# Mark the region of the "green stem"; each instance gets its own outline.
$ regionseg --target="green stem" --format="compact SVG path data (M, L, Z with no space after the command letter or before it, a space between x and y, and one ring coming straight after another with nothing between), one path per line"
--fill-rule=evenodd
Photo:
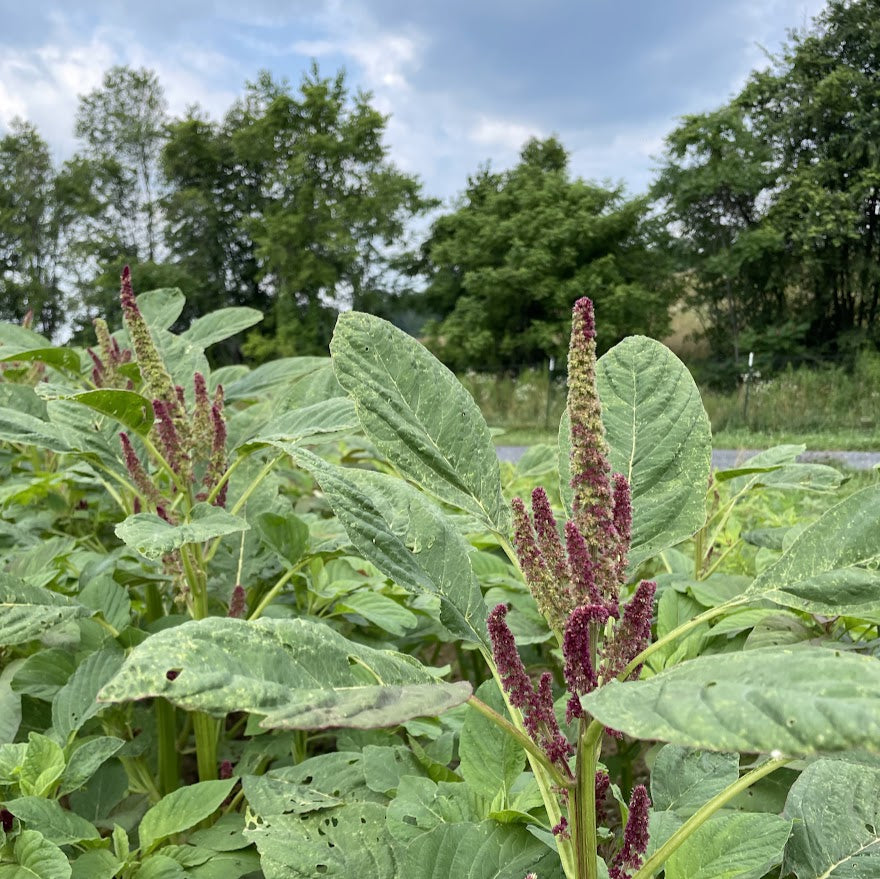
M594 720L587 726L582 718L579 727L577 754L577 782L575 791L571 794L573 801L572 816L573 820L572 835L576 858L578 879L597 879L597 851L598 843L596 825L595 781L603 727L598 721Z
M730 544L718 557L705 573L703 579L706 579L714 573L730 552L739 547L742 542L741 538Z
M229 480L234 472L242 461L246 460L247 455L240 455L227 469L218 481L206 498L206 503L212 504L219 494L223 487Z
M191 714L195 736L198 773L200 781L216 780L218 776L217 749L217 743L219 726L218 721L206 713L200 711L196 711Z
M281 591L286 584L299 569L302 565L297 565L287 570L264 596L256 607L248 616L248 620L254 620L259 618Z
M697 580L701 579L701 573L703 562L705 531L705 527L698 530L694 537L694 579Z
M179 756L177 748L176 713L175 708L165 698L157 697L154 701L154 707L157 730L157 769L158 787L162 795L170 793L179 786ZM164 615L164 607L158 586L154 583L147 583L146 590L147 617L151 622L161 619Z
M793 758L779 758L770 760L742 776L706 803L676 831L668 839L642 866L632 877L632 879L651 879L678 847L713 815L737 795L761 779L788 763Z
M529 736L520 730L511 722L475 696L471 696L468 700L468 704L517 741L523 749L535 759L544 768L555 784L565 788L571 788L573 784L572 779L565 777L547 758Z

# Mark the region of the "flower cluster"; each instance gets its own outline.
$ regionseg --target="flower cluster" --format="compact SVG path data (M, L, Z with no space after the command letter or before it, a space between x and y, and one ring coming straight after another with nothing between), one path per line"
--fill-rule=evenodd
M563 674L568 694L566 721L585 716L579 697L622 675L650 641L656 583L642 580L622 607L620 594L627 581L628 556L632 535L631 485L625 476L611 471L596 382L595 323L592 302L584 297L574 305L569 358L568 414L570 419L572 514L560 530L543 487L533 490L530 511L519 497L513 500L514 544L523 574L540 611L560 638L564 662ZM526 674L505 618L507 607L499 604L490 614L488 628L501 681L511 703L522 712L525 729L550 760L568 774L567 759L575 750L560 731L554 715L549 673L544 675L536 688ZM610 879L625 879L641 862L647 843L648 795L640 785L633 792L622 846L610 866ZM598 775L596 786L597 802L608 787L608 775ZM634 668L629 676L637 676L641 668Z
M188 413L184 388L173 383L136 301L132 288L129 268L125 267L122 274L121 301L124 318L142 380L142 390L150 399L155 418L151 432L152 445L161 456L160 466L166 463L173 477L175 491L188 491L193 484L199 485L195 500L205 500L214 493L213 504L225 507L226 484L219 485L227 469L226 424L223 409L223 388L219 384L212 398L208 392L205 377L197 372L193 378L193 407ZM111 337L103 320L95 322L101 356L90 352L96 365L92 376L98 386L119 386L119 367L131 359L131 350L121 351L116 340ZM140 493L140 501L156 508L157 513L165 518L169 516L160 488L140 461L128 433L120 435L125 463L134 484Z
M133 382L122 373L121 367L131 361L132 353L131 349L122 349L115 337L111 336L106 321L97 317L93 322L98 343L98 352L91 348L86 349L93 362L92 380L97 388L117 388L133 390Z

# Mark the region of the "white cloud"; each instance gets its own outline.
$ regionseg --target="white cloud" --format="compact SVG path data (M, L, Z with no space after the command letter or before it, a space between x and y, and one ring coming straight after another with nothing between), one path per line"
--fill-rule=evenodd
M470 130L468 135L470 140L480 145L518 151L527 140L532 137L542 137L541 132L535 127L508 120L482 116Z

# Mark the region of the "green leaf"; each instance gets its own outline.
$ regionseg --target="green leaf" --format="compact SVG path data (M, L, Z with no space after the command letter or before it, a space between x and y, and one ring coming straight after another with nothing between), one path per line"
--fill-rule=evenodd
M17 780L22 793L39 797L48 796L61 776L65 767L65 761L62 749L55 741L39 733L30 732L23 763Z
M250 525L243 519L209 503L198 503L191 510L190 521L177 525L171 525L156 514L140 513L130 516L116 526L115 532L118 537L148 559L157 559L174 550L191 543L202 543L213 538L249 530Z
M282 358L263 364L225 387L225 401L230 402L241 400L258 400L270 392L275 392L281 387L296 382L326 366L330 358L325 357L296 357L294 358Z
M243 876L260 876L260 855L254 850L250 849L246 851L215 852L210 860L188 870L187 875L188 879L238 879Z
M83 742L71 755L60 781L58 795L63 796L81 788L95 773L102 764L122 748L125 743L122 739L111 736L99 736Z
M31 347L20 347L8 345L3 345L0 349L0 363L19 361L28 362L39 361L57 369L61 369L76 374L80 372L81 363L79 355L72 348L47 346Z
M186 331L182 333L181 337L192 343L204 348L231 337L245 330L264 319L262 313L258 310L246 307L228 307L218 309L195 320Z
M408 843L423 833L440 825L475 821L479 819L481 810L477 795L467 784L443 782L437 783L429 779L417 776L409 776L401 778L397 794L388 806L386 820L389 832L399 842Z
M739 756L735 754L721 754L705 751L698 751L671 744L663 747L657 755L651 774L651 790L652 808L657 811L674 811L679 817L688 818L709 800L739 778Z
M166 330L171 327L180 316L185 305L185 296L179 288L158 288L139 294L136 298L137 304L145 321L155 336L156 330Z
M45 648L28 657L15 671L12 681L12 687L14 691L48 701L52 700L55 694L65 683L76 669L76 660L69 650L58 648Z
M524 753L520 745L502 730L471 706L468 706L460 736L459 749L460 764L459 771L469 786L477 793L486 796L490 802L501 792L503 802L507 805L510 789L523 770L524 762ZM503 716L508 717L504 701L494 680L488 680L481 685L476 694L478 698Z
M397 653L357 645L324 624L301 619L249 621L223 618L188 622L152 635L132 651L118 675L99 694L100 701L119 702L161 696L187 710L202 710L218 716L241 711L264 715L261 725L266 728L310 729L336 726L367 728L396 725L415 716L434 715L465 701L471 693L467 683L439 683L416 659ZM180 672L169 680L168 671Z
M33 796L28 796L6 802L5 807L27 826L40 832L46 839L58 845L76 845L87 840L97 840L100 836L95 826L74 813L64 810L57 801Z
M423 770L410 749L404 746L380 746L368 745L363 748L363 759L365 782L370 790L392 797L404 776L423 776Z
M563 875L558 856L521 826L516 824L503 825L488 821L480 824L442 824L412 840L406 847L400 876L417 876L421 879L520 879L530 872L535 872L542 879L562 879Z
M665 866L664 879L762 879L771 868L781 863L785 845L793 823L775 815L763 813L739 813L714 816L701 826L671 855Z
M70 879L72 871L66 856L60 848L43 837L39 832L32 830L25 830L15 839L11 854L15 864L0 866L0 879Z
M441 602L441 621L451 632L466 640L487 646L486 618L487 614L481 591L468 562L469 547L445 514L419 491L398 478L369 471L336 467L303 450L298 450L294 456L297 463L309 470L318 481L334 511L357 550L390 578L410 592L437 595Z
M171 835L188 829L211 815L224 801L237 781L236 777L223 780L198 782L177 790L167 795L147 811L140 823L138 832L140 848L145 851L151 849L160 841Z
M786 465L796 465L798 456L806 450L806 446L802 444L783 444L762 451L752 456L743 465L749 472L742 475L733 475L729 489L732 494L738 494L755 487L762 482L765 474ZM729 471L720 471L720 477L724 479L729 478Z
M115 647L102 650L92 654L80 664L76 671L56 695L52 704L52 721L55 732L65 740L80 729L86 721L100 711L104 706L96 702L97 693L118 671L123 661L123 652Z
M290 781L276 774L271 773L261 776L253 776L247 775L242 777L242 788L250 809L258 815L305 814L344 804L342 799L315 789L306 784ZM241 847L250 844L241 836Z
M778 561L763 570L746 593L753 598L766 598L778 604L811 612L858 616L880 614L880 574L858 567L880 555L877 539L877 523L880 518L880 485L874 485L856 492L829 510L799 535Z
M62 428L27 413L0 407L0 441L24 445L29 445L47 449L54 452L63 453L71 450L71 446Z
M261 427L257 436L250 437L238 446L247 452L269 444L283 451L309 440L329 433L350 432L360 428L354 404L348 398L339 397L286 412Z
M334 611L341 613L354 613L393 636L401 636L418 625L418 618L408 609L392 599L380 593L362 589L348 594L334 605Z
M79 856L72 864L72 872L71 879L114 879L123 865L111 852L105 849L93 849Z
M127 590L114 581L112 574L108 573L94 577L79 593L79 600L84 606L101 615L106 621L118 631L122 631L131 621L131 600Z
M443 501L481 517L494 530L506 535L510 525L510 512L501 492L499 461L487 426L476 404L454 375L413 338L384 320L370 315L351 312L339 316L330 347L335 371L341 385L355 401L363 430L403 475Z
M284 814L256 818L249 822L244 835L256 844L261 856L261 868L266 879L313 879L317 876L360 877L375 879L394 879L422 874L400 872L395 849L385 826L385 806L367 802L348 805L302 816Z
M853 749L880 750L880 660L829 649L807 648L759 649L737 654L703 656L670 668L645 681L613 682L581 698L583 707L605 724L638 738L671 742L688 747L717 751L778 752L784 756L796 757Z
M279 558L285 565L291 567L299 561L308 545L309 533L308 525L301 519L293 514L281 515L271 512L259 514L254 524L260 538Z
M7 665L0 674L0 745L14 741L22 719L21 695L11 685L19 668L23 665L23 660L14 660Z
M651 339L635 335L622 341L598 360L596 374L612 471L626 475L631 485L633 513L632 543L629 555L630 568L693 535L705 523L705 500L710 470L711 448L710 425L697 388L687 368L668 348ZM559 428L559 466L561 491L571 509L569 420L566 413Z
M154 421L154 415L151 402L139 394L128 390L100 389L78 393L65 398L75 401L111 418L138 434L145 435L149 433Z
M793 872L801 879L872 879L880 874L880 774L880 768L842 760L821 759L808 766L791 788L784 814L795 822L786 852L783 873Z
M145 858L133 875L133 879L186 879L187 874L182 865L176 861L162 854L155 854Z

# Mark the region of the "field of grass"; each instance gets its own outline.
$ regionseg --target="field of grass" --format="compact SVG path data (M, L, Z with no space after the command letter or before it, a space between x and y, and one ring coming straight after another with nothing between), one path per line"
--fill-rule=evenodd
M729 392L701 389L704 404L711 420L715 446L719 448L764 448L781 443L804 442L810 450L880 450L880 355L862 354L851 373L840 367L789 370L770 379L756 381L750 389L747 408L744 388ZM526 369L517 378L470 373L459 377L473 396L491 427L500 430L495 442L506 445L526 445L553 440L565 403L565 387L560 378L550 382L547 372Z

